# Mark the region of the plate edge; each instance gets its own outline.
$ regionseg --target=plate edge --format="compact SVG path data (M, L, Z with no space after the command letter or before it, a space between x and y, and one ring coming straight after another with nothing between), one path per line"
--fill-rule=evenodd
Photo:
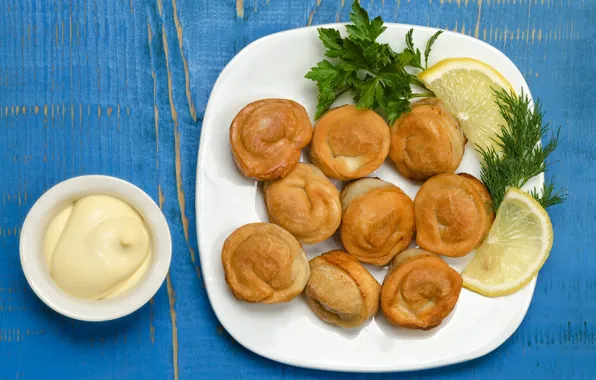
M275 356L252 347L238 339L230 331L212 304L210 288L205 281L205 277L203 272L203 279L210 305L218 320L234 340L248 350L265 358L288 365L327 371L374 373L401 372L438 368L465 362L479 358L495 350L514 334L521 324L525 317L532 301L537 280L537 276L527 285L532 287L531 294L526 303L523 310L512 329L506 331L499 339L495 340L496 344L488 344L466 356L459 357L454 360L444 360L428 366L380 367L350 367L349 365L341 367L329 366L323 366L316 363L308 363L296 362L289 358L281 356ZM286 30L264 36L252 42L239 51L226 65L220 73L211 90L203 120L203 124L210 119L211 104L213 100L213 94L220 84L221 79L231 66L251 49L257 45L286 34L301 33L322 27L335 28L347 25L349 23L330 23ZM495 52L514 67L520 75L522 87L530 99L533 106L533 99L527 83L520 70L510 58L497 48L477 38L463 34L438 28L408 24L386 22L384 25L388 26L412 28L421 30L434 31L442 30L445 34L473 41ZM200 214L201 168L205 129L201 128L197 158L195 193L195 205L196 215L195 219L199 256L200 260L203 256L201 246L199 214ZM544 184L544 172L538 176L539 184Z

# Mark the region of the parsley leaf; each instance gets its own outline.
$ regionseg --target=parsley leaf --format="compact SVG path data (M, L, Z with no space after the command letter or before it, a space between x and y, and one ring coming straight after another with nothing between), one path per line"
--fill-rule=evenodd
M357 78L355 72L346 71L341 65L334 65L326 60L321 61L306 74L306 78L316 81L319 89L319 100L315 117L316 120L326 111L328 110L338 96L352 86Z
M369 68L364 53L364 48L360 45L349 39L343 40L344 48L340 56L341 62L346 70L352 71L361 70L368 70Z
M341 71L337 67L327 60L323 60L318 62L316 67L311 68L311 70L306 74L306 78L319 82L319 84L329 84L338 78L339 75L341 75Z
M322 41L327 50L325 55L331 58L335 58L339 57L343 49L343 42L339 32L335 29L329 28L319 28L318 31L320 40Z
M371 22L368 13L354 0L350 17L352 24L346 26L349 37L342 38L338 30L327 28L318 28L319 37L326 50L325 55L334 61L322 60L306 74L306 78L317 82L319 92L317 110L315 117L317 119L332 106L339 95L348 90L352 92L354 100L358 108L374 109L385 116L391 125L401 114L410 110L410 100L416 97L433 95L416 76L405 71L406 65L422 70L422 53L413 45L413 29L406 34L406 49L398 54L387 44L375 41L386 29L381 18L376 16ZM440 34L439 31L426 43L425 60L427 60L432 46ZM422 94L412 94L411 84L427 90Z
M403 96L399 96L399 94L391 94L388 100L388 105L386 108L386 116L388 120L391 125L404 113L411 111L410 107L410 103L408 99L402 95Z
M438 38L443 32L444 31L438 31L432 36L431 37L427 42L424 55L425 57L425 68L428 68L428 60L431 50L432 46Z
M368 108L372 108L375 104L375 93L378 91L382 91L382 86L378 78L372 77L368 77L366 80L359 84L358 89L360 92L357 96L357 109Z
M414 47L413 38L413 29L410 29L407 33L405 38L406 44L406 48L402 54L406 55L409 59L408 65L421 69L423 69L421 62L421 54L420 50Z
M422 63L422 59L420 50L414 47L413 38L413 29L410 29L405 38L406 44L406 49L401 53L400 53L398 58L403 66L407 65L423 70L428 67L428 60L432 47L432 46L443 32L444 31L438 31L430 37L427 41L425 50L424 54L424 58L425 64L423 68Z
M406 48L403 52L398 55L398 59L401 66L405 67L411 65L411 61L412 62L416 60L416 55L407 49Z
M346 28L351 39L355 41L369 42L370 43L375 41L378 36L384 32L386 28L383 24L383 20L379 17L376 18L370 23L368 13L359 5L358 1L354 1L352 7L352 11L350 15L350 19L354 25L347 25Z

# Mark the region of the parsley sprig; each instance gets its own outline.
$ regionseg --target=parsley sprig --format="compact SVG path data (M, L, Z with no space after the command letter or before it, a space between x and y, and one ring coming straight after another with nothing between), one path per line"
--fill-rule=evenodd
M428 40L424 54L425 66L422 66L422 54L413 44L413 29L406 34L406 50L397 54L387 43L377 43L377 39L386 29L380 16L370 20L368 13L354 0L350 17L352 24L346 26L348 37L342 38L338 30L331 28L318 28L319 37L326 49L325 56L334 59L334 63L326 59L321 61L306 74L306 78L316 81L319 89L318 102L315 120L330 108L338 96L347 91L352 91L358 108L376 109L385 115L390 125L402 114L410 110L410 100L417 97L425 97L433 95L415 75L406 72L405 67L409 66L421 70L425 69L432 46L442 31L437 32ZM416 94L412 92L411 85L422 87L426 92Z
M538 100L532 108L530 98L522 91L520 95L511 94L505 90L495 91L497 105L506 122L501 128L500 134L494 139L498 147L483 148L476 146L483 159L481 170L481 179L488 189L493 199L493 206L495 211L501 203L508 187L522 188L529 179L544 172L548 165L545 160L559 145L559 130L543 144L538 143L547 138L548 124L543 124L543 113ZM540 191L532 190L531 195L545 208L562 203L566 198L566 193L564 189L556 189L554 178L546 182Z

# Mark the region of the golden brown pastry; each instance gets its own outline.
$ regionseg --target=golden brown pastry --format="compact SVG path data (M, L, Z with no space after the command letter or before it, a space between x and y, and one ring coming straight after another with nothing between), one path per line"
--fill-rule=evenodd
M399 254L394 260L384 280L381 292L381 309L388 320L395 325L409 328L430 329L439 325L446 316L450 314L457 302L461 291L462 279L458 272L453 269L438 256L420 249L412 248Z
M412 111L404 114L396 121L391 129L391 141L389 153L389 157L395 164L399 172L405 177L416 180L425 180L433 175L450 172L455 172L461 162L465 150L466 139L457 121L443 106L441 101L435 98L430 98L415 103L411 106Z
M464 256L474 249L485 237L494 218L488 206L490 199L488 192L481 182L470 177L446 173L432 177L422 185L417 194L414 201L416 217L416 240L421 248L437 254L453 257Z
M255 223L245 225L237 229L226 239L222 251L222 260L226 280L235 297L249 302L276 303L289 301L302 292L309 278L309 266L306 256L299 243L292 235L281 227L268 223Z
M315 166L310 164L299 163L293 171L284 178L267 182L264 188L265 200L270 221L281 226L291 233L301 242L307 244L312 244L323 241L332 235L340 225L341 219L341 208L339 192L333 183L331 183L321 170Z
M270 180L285 176L295 167L299 160L302 148L310 142L312 135L312 126L308 115L304 107L294 101L282 99L264 99L248 104L238 113L231 124L230 135L233 156L237 166L243 175L260 180Z
M324 321L345 328L357 327L376 314L378 310L381 286L371 274L356 260L346 252L339 250L335 250L323 254L310 261L311 276L305 289L305 294L307 302L316 315Z
M411 199L398 187L388 182L375 178L364 178L348 184L340 194L343 212L342 224L340 228L342 241L348 252L362 262L378 265L386 265L400 252L407 248L411 241L415 230L414 205Z
M492 198L488 190L484 184L478 179L472 175L465 173L459 173L458 175L467 179L472 186L476 191L484 205L485 205L485 209L488 216L488 223L485 224L485 228L481 242L485 239L488 234L495 218L495 213L492 206Z
M328 176L340 180L346 180L365 177L381 166L388 154L390 139L390 130L383 118L373 111L368 109L357 110L355 105L347 105L327 111L315 125L311 147L311 157L314 163Z

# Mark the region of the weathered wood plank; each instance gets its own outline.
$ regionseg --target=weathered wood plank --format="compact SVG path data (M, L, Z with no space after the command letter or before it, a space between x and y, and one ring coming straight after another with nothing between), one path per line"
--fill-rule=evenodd
M49 374L69 378L215 378L228 377L265 378L357 378L361 376L318 372L289 367L257 357L234 342L218 323L210 307L200 276L194 206L195 165L202 119L211 87L225 64L247 44L270 33L308 25L348 20L350 0L228 0L199 2L191 0L70 1L0 0L0 289L0 378L43 378ZM596 49L596 3L583 0L369 0L360 2L373 14L380 14L385 20L439 27L475 36L503 50L520 68L535 96L540 97L554 128L561 125L564 141L552 159L560 161L549 172L569 188L569 201L551 211L556 237L552 254L541 273L530 311L517 332L494 353L472 362L441 369L404 375L409 378L506 378L563 377L595 378L596 366L592 353L596 338L596 276L593 272L595 239L593 185L596 179L595 132L596 76L593 71L593 53ZM49 187L67 178L85 173L104 173L127 179L140 186L158 202L170 224L174 253L169 277L152 302L123 320L99 324L86 324L61 317L44 306L29 289L19 267L18 248L20 226L33 202Z

